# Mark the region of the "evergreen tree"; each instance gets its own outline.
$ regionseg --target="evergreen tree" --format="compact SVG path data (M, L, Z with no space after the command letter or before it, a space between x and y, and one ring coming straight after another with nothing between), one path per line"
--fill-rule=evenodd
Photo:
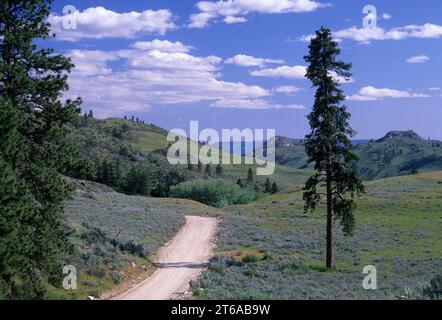
M269 178L267 178L264 185L265 193L271 193L272 189L272 186Z
M88 120L87 122L88 118L87 113L84 113L82 120L82 126L85 127L87 126Z
M205 173L206 175L211 176L212 173L210 164L207 164L205 168Z
M238 178L237 182L235 183L242 188L244 188L244 185L242 179Z
M216 175L220 176L223 175L223 168L221 164L218 164L216 167Z
M137 169L133 166L132 166L127 175L125 184L124 191L125 192L129 194L137 194L138 186L137 187L138 183L139 175Z
M90 109L88 117L92 119L94 118L93 113L92 109L91 111Z
M109 185L110 180L110 167L108 162L106 161L108 160L102 160L101 164L100 165L100 175L101 179L99 182L104 184Z
M313 210L325 195L327 207L327 214L326 265L328 269L333 267L333 220L339 220L345 234L351 235L355 225L354 211L355 207L354 198L357 194L362 193L364 189L360 177L353 167L358 158L352 151L353 147L350 138L355 135L349 124L350 115L345 106L341 105L345 97L336 78L339 77L347 79L351 77L350 71L351 65L337 60L340 50L337 42L333 41L330 29L322 27L311 41L309 55L304 58L309 65L306 76L317 89L313 109L308 118L312 132L306 136L306 150L310 163L314 163L315 174L309 178L304 189L305 211Z
M253 169L250 167L248 170L247 181L249 182L253 182L254 180L254 176Z
M114 187L119 187L121 183L121 164L119 160L117 160L113 165L113 174L111 184Z
M150 190L151 188L149 174L141 168L136 168L138 167L133 166L129 171L126 176L125 182L122 188L123 192L133 195L141 195L145 196L150 194Z
M88 159L78 155L71 165L70 165L63 170L62 169L62 173L67 176L77 179L83 179L92 180L96 179L96 168L93 162Z
M273 182L271 189L271 194L275 194L279 192L279 188L277 184L275 183L277 182Z
M46 287L46 279L55 286L61 285L63 259L72 248L62 227L61 216L64 201L73 190L59 173L72 163L74 157L64 142L68 125L78 121L80 99L60 102L61 94L68 89L67 74L73 66L68 58L54 54L53 49L38 49L37 42L50 37L50 30L47 20L50 13L51 0L2 0L0 10L0 186L0 296L10 299L41 299L45 297Z

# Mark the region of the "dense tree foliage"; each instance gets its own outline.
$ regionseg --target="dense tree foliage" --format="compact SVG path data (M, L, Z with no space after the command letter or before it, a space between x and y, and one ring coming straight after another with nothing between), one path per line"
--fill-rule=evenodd
M315 174L306 183L304 197L306 204L306 211L314 210L323 197L326 197L327 213L327 249L326 266L330 269L333 265L332 245L333 233L332 227L334 218L339 220L345 234L351 235L355 225L355 219L353 214L355 207L354 198L356 194L363 192L364 188L358 173L353 167L358 158L354 153L350 137L355 135L349 124L350 114L345 106L340 105L345 98L337 77L347 79L351 77L350 71L351 65L336 59L340 53L337 42L332 39L331 30L322 27L311 41L309 55L304 58L309 64L306 76L317 89L313 109L308 118L312 133L306 136L306 151L310 163L314 163Z
M50 10L51 0L1 0L0 12L0 186L0 295L10 299L36 299L45 297L46 279L57 286L61 284L62 258L70 247L60 219L64 199L70 195L71 189L59 172L64 171L72 163L73 155L64 142L68 124L78 120L80 100L60 102L61 94L68 89L67 74L73 66L67 57L54 54L53 49L38 49L35 40L47 38L51 35L47 21Z
M250 190L242 188L236 184L222 179L210 179L206 180L200 180L182 183L175 186L171 187L170 194L173 197L190 199L212 206L219 208L230 205L247 203L257 199L259 194Z

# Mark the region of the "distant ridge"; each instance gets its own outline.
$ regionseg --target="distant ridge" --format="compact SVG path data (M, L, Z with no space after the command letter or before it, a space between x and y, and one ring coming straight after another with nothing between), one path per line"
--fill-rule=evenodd
M425 140L417 134L417 133L412 130L408 130L410 131L391 131L386 134L383 138L377 140L377 142L383 142L389 140L395 139L408 140L414 140L418 141Z
M442 141L425 139L412 130L406 131L394 131L388 132L383 138L376 140L354 140L353 143L360 160L357 165L361 175L367 180L411 174L419 171L442 170ZM301 169L308 167L307 158L304 148L304 140L300 139L294 139L278 136L275 141L276 151L276 160L277 164L288 166Z

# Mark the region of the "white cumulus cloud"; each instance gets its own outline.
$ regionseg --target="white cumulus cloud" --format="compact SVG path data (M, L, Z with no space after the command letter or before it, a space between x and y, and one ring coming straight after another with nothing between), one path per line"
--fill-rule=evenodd
M132 45L132 49L133 48L140 50L158 50L164 52L176 52L187 53L193 48L190 46L184 45L184 44L178 41L177 42L173 42L166 40L160 40L156 39L152 41L139 41Z
M425 63L429 61L431 59L428 56L424 55L417 55L419 56L414 56L407 59L406 60L407 63L416 64Z
M262 68L269 64L283 64L284 60L275 59L271 59L257 58L252 56L240 54L233 56L225 61L226 64L232 64L243 67L257 67Z
M247 22L247 19L243 17L227 16L222 20L227 24L231 24L242 23Z
M442 26L430 23L422 25L409 25L401 27L393 28L386 30L380 27L374 28L364 28L352 27L345 29L334 31L333 34L337 41L341 41L344 39L350 39L358 42L365 43L378 40L400 40L412 38L432 38L437 39L442 37ZM299 38L300 41L309 41L314 35L310 33L309 35L305 35Z
M304 66L282 66L275 68L271 68L259 70L252 71L250 75L257 77L265 77L278 78L283 77L281 78L296 79L304 79L305 77L307 68Z
M145 34L165 34L168 30L177 28L175 24L173 15L168 9L158 10L147 10L140 12L136 12L120 13L109 10L103 7L94 7L81 11L77 11L67 15L60 16L56 14L51 14L48 21L51 25L51 31L57 34L57 40L72 41L78 41L82 39L126 38L134 38L137 36ZM71 20L72 19L76 21L76 29L71 29L67 30L62 26L65 19Z
M375 101L380 100L386 98L426 98L430 96L424 94L412 93L408 91L399 90L386 88L377 88L370 86L366 86L361 89L357 94L347 97L347 100L354 101Z
M222 17L225 23L237 23L246 21L245 16L252 13L269 14L295 13L302 12L311 12L330 5L328 4L312 0L232 0L222 1L201 1L196 4L196 6L200 11L199 13L191 15L189 27L194 28L202 28L208 26L210 21L219 17Z
M157 105L185 104L203 102L211 102L228 99L239 100L254 100L272 95L271 91L255 85L250 85L240 82L232 82L221 80L220 67L222 59L215 56L196 56L182 52L183 47L177 46L177 52L172 52L171 46L166 46L166 51L159 50L157 45L153 45L153 50L146 50L146 45L133 45L131 49L111 51L74 50L67 54L77 66L70 75L69 80L70 89L65 98L82 97L86 108L94 108L98 117L120 116L128 112L147 111ZM116 66L114 71L108 64L112 61Z
M253 76L258 77L283 78L294 79L304 79L306 75L307 70L307 66L281 66L279 67L252 71L250 74ZM337 82L342 83L353 83L355 79L351 78L345 78L338 75L334 72L332 72L331 75Z
M392 15L388 13L383 13L382 15L382 19L384 20L388 20L392 19Z
M276 93L286 94L288 95L292 95L299 92L303 91L304 90L300 88L295 86L281 86L274 88L272 91Z
M300 110L305 109L305 106L301 104L294 104L284 105L275 103L261 99L222 99L212 103L210 107L227 108L247 109L264 110L287 109Z
M106 64L110 61L117 60L118 56L113 52L107 52L96 50L72 50L69 55L74 63L75 67L74 72L78 75L84 77L92 76L105 75L112 73L112 69Z

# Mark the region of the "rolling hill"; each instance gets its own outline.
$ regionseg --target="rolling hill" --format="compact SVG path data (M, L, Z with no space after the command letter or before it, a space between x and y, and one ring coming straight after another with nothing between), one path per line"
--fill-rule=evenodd
M189 167L185 165L172 166L167 160L167 150L170 144L167 140L168 131L152 124L137 123L129 120L115 118L100 120L89 118L82 120L80 124L72 128L68 141L75 149L80 150L81 155L90 163L90 174L81 176L74 174L70 176L93 181L98 162L105 160L112 163L118 162L123 176L133 167L137 167L138 171L147 172L151 179L151 190L163 183L175 184L181 182L207 178L204 165L200 170L196 165ZM261 188L267 178L277 183L280 188L284 188L294 183L304 182L310 172L286 166L277 166L274 174L269 177L256 177L255 182ZM249 167L256 169L256 165L236 164L223 165L223 173L221 177L235 183L240 179L246 180ZM211 165L212 177L218 177L215 172L215 165ZM199 142L190 141L191 145ZM223 149L219 154L226 153ZM240 157L238 154L231 157ZM111 185L117 190L117 186ZM198 145L199 149L203 145Z
M203 276L192 285L195 299L308 299L312 298L327 299L396 299L411 290L414 298L419 296L422 288L442 266L442 248L440 227L442 172L431 172L384 179L380 177L419 171L429 171L440 166L440 142L425 140L412 132L390 132L384 138L374 141L362 141L355 146L361 157L360 169L367 179L379 179L367 183L367 194L358 200L357 222L358 228L354 238L344 239L341 233L336 235L337 268L333 273L323 270L324 231L323 207L310 216L303 213L302 188L311 171L305 166L306 156L303 152L303 141L278 137L276 147L278 165L276 171L270 178L280 184L282 191L269 197L263 194L260 199L245 205L229 207L219 210L188 200L131 196L116 192L110 187L84 180L71 180L77 189L74 199L67 202L64 217L66 227L72 230L71 237L76 249L72 263L80 269L79 288L74 294L51 287L49 298L55 299L81 299L138 282L153 272L151 257L182 225L184 215L214 215L222 217L216 254ZM184 181L208 178L203 172L183 166L175 167L168 164L165 153L169 145L166 139L167 131L158 127L121 119L89 120L73 129L69 139L81 152L84 158L93 162L103 159L120 162L124 172L134 166L145 168L154 178L175 170ZM370 293L360 288L362 266L373 263L379 268L380 290ZM247 176L249 165L226 165L222 177L233 182ZM258 185L263 183L264 178L255 178Z
M304 214L301 186L294 186L276 194L246 205L225 208L220 228L217 250L206 273L193 286L195 299L345 299L422 299L423 290L433 277L442 271L442 216L442 172L429 172L415 175L380 179L366 183L367 194L357 200L358 208L356 212L357 228L353 237L345 238L341 232L335 232L336 269L332 271L324 269L325 249L325 208L321 205L314 214ZM366 290L362 287L363 269L367 265L373 265L377 268L378 290Z
M413 131L393 131L386 134L386 136L378 140L362 141L354 141L355 151L360 159L357 167L363 178L369 180L395 176L405 175L422 171L427 171L442 170L442 142L435 140L427 140L422 138ZM304 141L299 139L292 139L284 137L277 137L275 142L276 152L275 157L277 164L297 168L308 168L307 157L304 148Z

